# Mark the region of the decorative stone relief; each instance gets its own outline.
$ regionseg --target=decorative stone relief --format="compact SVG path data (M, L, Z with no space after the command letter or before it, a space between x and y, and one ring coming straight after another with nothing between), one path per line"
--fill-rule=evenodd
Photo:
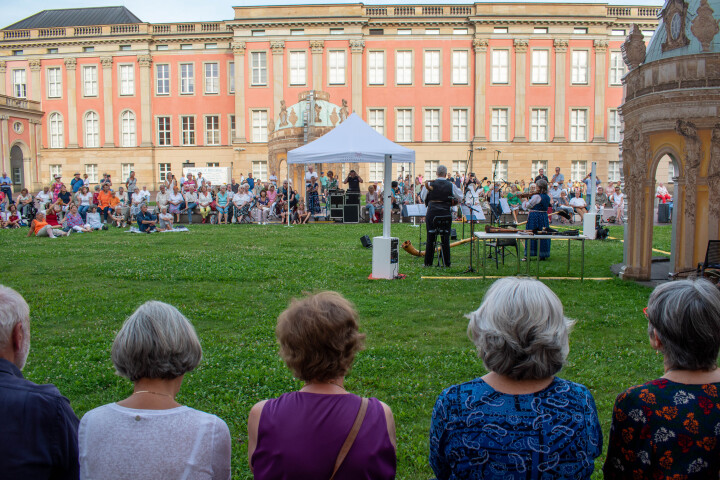
M340 118L340 123L344 122L347 118L349 114L348 108L348 104L346 99L342 99L342 107L341 107L339 116Z
M279 116L279 122L280 122L278 126L280 128L284 127L288 125L288 116L286 104L284 100L281 100L280 103L281 104Z
M298 119L298 117L295 112L293 107L290 112L289 119L289 121L293 127L294 127Z
M364 49L365 45L365 44L364 40L352 39L349 42L352 54L353 53L362 53Z
M6 61L0 61L0 73L6 73L6 67L7 69Z
M334 107L329 118L333 126L334 127L335 127L339 120L339 117L337 113L337 109L335 108Z
M668 0L661 14L666 31L666 41L660 46L663 52L683 47L689 44L690 42L685 33L686 20L688 5L684 0Z
M720 30L717 19L716 21L713 15L715 13L706 0L701 0L700 6L698 7L696 16L692 22L691 29L692 34L701 42L703 52L709 51L714 37Z
M152 63L152 59L151 56L147 55L141 55L139 56L138 57L138 63L140 67L144 67L145 68L150 67Z
M272 51L273 56L274 55L280 55L284 54L285 42L281 40L274 40L269 43Z
M557 38L553 40L553 45L555 49L556 53L564 53L567 51L568 45L568 41L565 39L560 39Z
M66 69L67 70L75 70L76 68L76 63L77 63L75 58L66 58L64 61Z
M484 38L479 38L477 37L473 39L473 46L475 53L482 53L487 51L488 45L488 39Z
M685 141L684 156L685 154L685 190L686 194L685 199L685 215L694 229L696 208L697 184L697 178L702 159L701 142L698 136L696 125L691 122L680 119L677 120L675 129L677 133L684 137Z
M515 39L514 42L515 53L526 53L527 51L528 45L528 41L523 39Z
M268 135L272 134L275 130L275 123L273 119L271 118L270 118L267 125Z
M716 200L709 202L709 210L710 216L715 218L716 220L720 220L720 201L716 201L720 196L720 123L714 125L711 138L710 163L708 171L709 198Z
M102 68L111 68L113 64L113 57L109 56L105 56L100 58Z
M608 46L608 42L605 40L594 40L593 44L596 52L600 53L601 52L606 52Z
M321 114L322 106L316 103L314 106L315 113L315 117L314 122L317 123L321 123L320 112Z
M650 149L649 139L647 135L643 134L639 128L634 128L626 132L623 141L623 151L622 149L625 178L625 182L626 192L629 196L631 208L629 212L631 217L630 221L635 223L641 218L643 206L645 202L643 189L648 175L648 161Z
M34 59L32 59L28 61L28 62L30 69L33 72L39 72L41 69L41 64L40 60Z
M643 35L637 24L634 24L630 33L622 45L621 49L623 60L630 70L638 67L644 61L646 53L646 48Z
M240 42L232 42L231 47L234 55L244 55L245 53L246 47L246 43L242 41L238 41Z
M310 41L311 52L314 54L322 54L324 49L324 41L322 40L314 40Z

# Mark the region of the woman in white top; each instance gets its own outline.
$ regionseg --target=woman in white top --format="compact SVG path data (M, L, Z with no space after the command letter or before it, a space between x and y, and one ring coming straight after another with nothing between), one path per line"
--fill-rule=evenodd
M83 186L76 195L76 200L78 207L79 214L80 214L84 221L86 221L86 215L88 210L92 204L93 195L89 191L89 187Z
M210 205L213 201L212 195L208 192L208 188L205 186L203 186L198 196L197 200L199 212L202 217L202 223L207 223L207 218L211 211Z
M151 301L142 305L125 321L112 346L112 361L118 373L134 383L133 393L124 400L99 407L85 414L81 421L78 436L81 478L110 480L131 478L136 480L153 479L230 479L231 440L228 427L221 418L179 404L175 399L180 389L184 376L198 365L202 357L201 345L191 324L175 307L161 302Z
M611 197L612 207L615 218L615 223L622 224L623 222L624 196L619 185L617 185L614 192Z
M134 221L134 217L140 213L141 205L144 201L144 197L141 192L139 188L135 187L134 192L131 197L131 201L130 214L131 215L130 222L133 223Z
M466 186L465 197L465 203L469 205L479 205L479 194L477 189L477 185L473 182L471 182Z
M167 206L163 206L159 208L161 212L159 216L159 231L166 231L173 230L173 215L168 212Z
M169 213L176 215L176 223L180 223L180 212L184 205L184 198L182 194L180 194L178 186L173 186L173 192L168 197Z
M42 191L37 194L35 198L36 202L35 206L38 211L45 211L50 203L52 203L52 195L48 186L44 186Z
M669 193L667 189L663 184L664 183L659 183L657 188L656 191L656 197L661 200L662 204L672 200L672 197Z

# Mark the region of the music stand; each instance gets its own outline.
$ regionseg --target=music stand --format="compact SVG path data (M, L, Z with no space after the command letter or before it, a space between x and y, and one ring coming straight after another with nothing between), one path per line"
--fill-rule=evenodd
M410 204L408 205L403 205L402 212L402 216L407 218L411 217L414 219L418 217L426 217L427 213L427 209L426 205L422 204ZM422 247L421 237L422 239L422 228L421 227L419 233L419 237L418 250Z
M478 205L473 205L461 204L461 210L467 221L469 221L471 226L469 268L463 273L473 273L476 271L473 267L472 261L474 250L473 243L474 245L474 223L485 219L485 217L481 207Z

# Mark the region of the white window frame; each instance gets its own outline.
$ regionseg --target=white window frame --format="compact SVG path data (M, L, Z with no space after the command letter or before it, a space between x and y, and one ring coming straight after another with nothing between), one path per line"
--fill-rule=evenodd
M439 165L439 160L426 160L424 164L424 180L434 180L437 176L437 168Z
M588 108L575 108L570 110L570 142L587 142L588 134Z
M413 50L398 50L396 53L396 85L413 85Z
M83 81L83 97L98 97L98 69L97 65L83 65L82 69Z
M455 142L467 142L469 137L469 108L453 108L451 114L451 119L452 129L451 140Z
M119 94L121 96L131 96L135 94L135 68L134 64L118 64L118 72Z
M25 69L12 69L12 91L13 96L20 98L27 98L27 75Z
M384 178L384 164L380 162L369 163L369 177L368 181L371 183L379 182L383 182Z
M167 115L156 116L157 143L158 146L172 146L172 117ZM168 127L166 128L160 128L162 127Z
M169 163L160 163L158 164L159 172L159 181L164 182L167 178L167 174L171 172L171 164Z
M625 65L620 51L610 51L610 58L609 83L612 86L622 86L622 78L625 74Z
M181 132L180 139L181 145L186 146L191 146L196 145L197 140L196 135L195 115L180 115L180 128Z
M468 50L452 50L452 83L455 85L465 85L469 84L469 54Z
M346 82L346 50L328 50L328 85L344 85Z
M618 143L620 140L621 124L620 117L618 109L610 109L608 113L608 126L607 141L611 143Z
M207 95L216 95L220 93L220 72L219 63L215 62L207 62L203 64L204 76L204 93Z
M675 165L671 159L668 163L668 178L667 183L674 183L674 178L676 177L675 172ZM616 181L620 181L619 166L619 160L618 163L618 173L617 177L618 177Z
M440 108L425 108L423 111L423 141L428 142L440 142L442 138L441 135L441 119L442 113Z
M133 147L137 146L136 137L136 115L130 110L124 110L120 116L120 147Z
M532 52L532 63L531 84L549 84L549 50L545 49L534 49Z
M385 52L381 50L368 51L368 85L385 85Z
M161 96L159 95L165 96L170 95L171 69L170 64L164 63L160 64L156 64L155 69L156 76L155 89L156 95Z
M620 181L620 163L619 159L614 161L608 161L608 176L607 178L608 182L615 182ZM672 165L672 162L669 163Z
M64 148L64 126L63 117L60 112L53 112L49 115L48 124L48 130L49 148Z
M49 165L50 174L50 178L52 179L57 175L63 176L62 175L62 165L58 164L53 164Z
M268 120L268 110L251 110L252 133L252 141L259 143L268 142L268 132L267 128Z
M509 164L508 160L498 160L492 162L492 167L491 172L494 172L494 178L499 181L501 180L508 181L508 172Z
M86 164L85 167L85 172L88 176L88 182L92 184L93 183L98 183L98 164Z
M413 114L414 112L412 108L398 108L396 111L396 142L413 142Z
M221 144L221 136L220 119L220 115L214 115L204 115L204 137L205 141L204 144L208 146L216 146Z
M401 163L397 163L396 166L396 172L398 177L402 177L404 182L404 176L407 175L411 174L412 170L412 163L403 162ZM411 184L410 186L411 188L413 186Z
M256 51L250 53L251 84L253 86L265 86L268 84L267 57L267 51Z
M589 82L589 50L578 49L576 50L572 50L571 55L571 84L576 85L587 85Z
M121 173L120 180L126 179L130 177L130 172L134 170L134 163L122 163L121 166Z
M46 70L47 98L62 98L62 69L59 67L48 67Z
M254 179L260 182L268 180L268 162L265 160L260 160L258 161L252 161L251 170L253 174Z
M492 58L491 74L492 72L491 80L493 84L509 84L509 59L510 55L508 49L493 49L491 54Z
M93 111L87 111L83 117L84 139L84 148L98 148L100 145L99 116L97 112Z
M587 173L587 160L571 160L571 170L570 181L573 183L581 181L584 179Z
M385 109L368 109L368 123L375 131L384 136L385 134Z
M227 73L228 77L228 93L230 94L234 94L235 92L235 78L234 61L230 61L227 65L228 69Z
M307 81L307 53L304 51L289 51L289 68L290 76L289 81L291 86L299 86L306 85Z
M509 119L510 115L509 108L503 107L498 107L496 108L492 108L491 113L491 141L498 142L505 142L509 141Z
M432 49L430 50L425 50L423 55L424 59L424 85L441 85L441 50Z
M452 170L448 173L454 175L457 171L461 176L466 174L468 163L466 160L455 160L453 161L452 162Z
M180 84L179 89L180 95L195 95L195 87L194 62L184 62L179 64L179 80Z
M532 160L531 167L531 176L533 179L539 175L539 170L542 169L547 175L548 165L548 160Z
M548 128L549 108L531 108L531 129L530 142L548 142Z

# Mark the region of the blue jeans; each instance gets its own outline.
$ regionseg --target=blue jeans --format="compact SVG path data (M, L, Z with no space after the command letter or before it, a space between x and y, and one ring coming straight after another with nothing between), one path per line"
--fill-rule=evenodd
M197 203L190 203L186 205L188 216L188 223L191 224L192 224L192 217L193 209L197 207Z
M368 213L369 221L370 223L374 222L375 210L376 210L374 205L372 204L367 204Z
M84 222L85 220L86 222L86 216L88 209L89 211L89 206L79 206L78 208L78 212L81 216Z
M502 214L502 208L500 204L498 203L489 203L490 207L496 219L498 222Z
M102 208L98 208L99 213L101 213L104 217L105 222L107 222L110 211L111 210L110 207L106 207Z

